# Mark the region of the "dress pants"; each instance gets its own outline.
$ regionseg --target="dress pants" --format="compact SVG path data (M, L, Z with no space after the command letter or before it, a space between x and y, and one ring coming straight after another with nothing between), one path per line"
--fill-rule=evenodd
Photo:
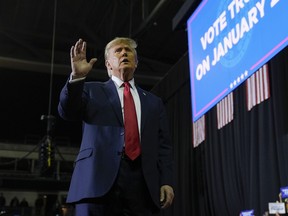
M144 178L141 167L141 156L133 161L126 157L128 156L123 155L122 158L118 175L116 180L111 190L104 196L99 198L91 199L87 199L80 203L75 205L75 215L78 216L160 216L160 210L156 207L151 198L147 187Z

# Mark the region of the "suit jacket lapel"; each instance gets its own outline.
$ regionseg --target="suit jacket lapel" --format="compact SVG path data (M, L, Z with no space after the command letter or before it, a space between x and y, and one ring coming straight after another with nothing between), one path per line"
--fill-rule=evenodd
M146 94L141 88L137 87L136 86L140 100L141 106L141 132L143 131L147 117L148 112L147 105L148 104L147 100L147 96Z
M110 78L110 80L106 82L103 88L111 105L112 106L115 113L122 125L124 125L123 121L122 110L122 109L118 93L114 83Z

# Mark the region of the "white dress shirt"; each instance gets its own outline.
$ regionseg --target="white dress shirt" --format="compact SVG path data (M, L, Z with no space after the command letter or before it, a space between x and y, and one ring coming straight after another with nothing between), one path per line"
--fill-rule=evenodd
M140 133L141 129L141 105L139 95L137 89L135 85L134 79L133 79L129 81L129 82L131 86L130 91L132 95L134 102L137 116L137 120L138 124L139 134L142 134ZM121 85L124 83L124 82L117 77L112 75L111 79L112 79L117 89L117 90L121 104L123 118L124 120L124 103L123 98L124 86Z

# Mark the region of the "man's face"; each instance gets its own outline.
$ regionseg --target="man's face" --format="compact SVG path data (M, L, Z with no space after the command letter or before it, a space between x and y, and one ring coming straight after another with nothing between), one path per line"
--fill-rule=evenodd
M124 81L127 81L133 78L134 72L137 66L137 58L134 52L133 53L133 49L126 44L122 43L113 46L109 49L107 58L106 63L106 67L111 71L113 75L119 78Z

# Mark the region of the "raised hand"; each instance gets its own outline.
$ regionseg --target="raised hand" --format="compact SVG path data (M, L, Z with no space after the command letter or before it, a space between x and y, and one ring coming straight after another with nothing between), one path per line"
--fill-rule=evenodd
M87 75L91 70L94 64L97 60L96 58L93 58L88 62L86 58L86 46L87 46L86 42L81 39L79 39L74 46L71 47L70 53L72 72L72 77L75 78L79 78L87 76Z

